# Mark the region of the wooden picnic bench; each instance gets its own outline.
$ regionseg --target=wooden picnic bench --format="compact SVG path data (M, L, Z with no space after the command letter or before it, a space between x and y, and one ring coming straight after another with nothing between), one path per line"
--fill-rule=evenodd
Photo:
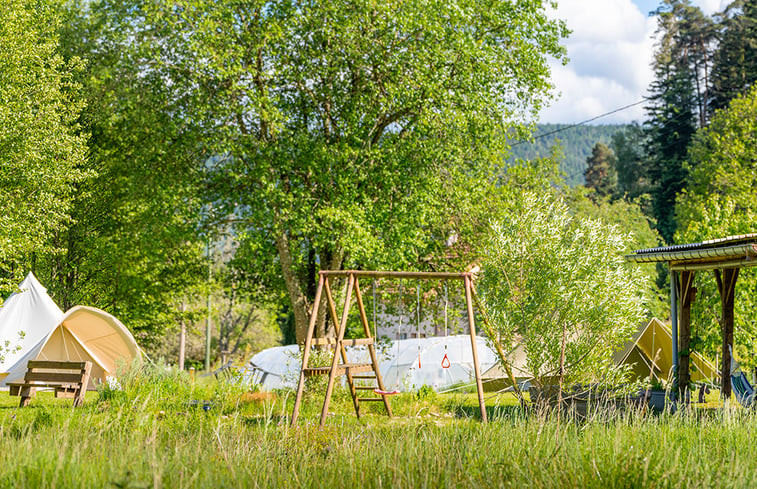
M10 396L21 396L19 407L27 406L38 388L54 388L56 398L74 398L73 406L78 408L83 402L87 387L89 383L92 365L90 361L79 362L49 361L32 360L28 362L24 381L8 383Z

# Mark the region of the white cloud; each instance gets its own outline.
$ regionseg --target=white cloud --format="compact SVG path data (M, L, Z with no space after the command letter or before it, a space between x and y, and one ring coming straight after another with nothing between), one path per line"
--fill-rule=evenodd
M651 65L654 48L653 36L656 28L656 18L647 16L647 12L654 9L654 3L646 0L559 0L555 16L565 20L573 33L564 41L570 60L566 67L552 63L552 80L556 87L557 99L541 113L540 122L580 122L642 100L653 78ZM600 119L596 123L622 123L644 119L643 104ZM693 4L697 5L708 15L721 11L730 0L693 0Z

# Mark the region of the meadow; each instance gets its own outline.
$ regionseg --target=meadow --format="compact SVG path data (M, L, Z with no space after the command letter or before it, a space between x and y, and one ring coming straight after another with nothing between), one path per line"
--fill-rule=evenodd
M235 384L204 380L192 381L187 375L154 370L140 372L123 381L122 389L89 393L83 408L71 409L69 400L54 399L50 393L39 393L29 408L15 408L18 398L0 395L0 486L53 488L268 487L708 487L753 487L757 481L757 453L753 435L757 428L757 415L739 408L682 410L674 414L653 414L640 410L600 411L582 420L564 416L559 421L551 411L524 412L509 395L487 399L491 422L483 425L477 418L475 397L469 394L441 395L428 391L399 394L392 399L396 417L389 419L376 409L357 421L347 392L337 392L325 429L318 429L319 397L306 398L300 424L292 428L287 423L293 396L286 392L269 393L251 392Z

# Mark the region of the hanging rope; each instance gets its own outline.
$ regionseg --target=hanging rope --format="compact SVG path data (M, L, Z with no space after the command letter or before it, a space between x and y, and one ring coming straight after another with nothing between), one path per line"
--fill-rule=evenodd
M442 368L446 369L450 368L451 364L447 354L448 344L448 296L447 283L445 280L444 285L444 332L445 339L444 350L444 355L441 364Z
M376 281L374 278L372 281L372 287L373 309L373 324L375 333L374 334L374 338L378 338L377 314Z
M421 335L420 312L420 284L417 285L416 310L417 333L418 347L418 368L421 369Z
M399 368L397 363L399 356L399 344L398 342L400 337L402 316L400 311L397 333L397 359L395 363L398 373L395 387L397 387L399 382ZM376 299L376 280L373 278L373 296L374 306L373 311L374 321L374 325L376 332L376 338L378 335L376 309L377 300ZM396 388L392 390L384 390L377 388L372 391L376 394L385 396L394 395L401 393ZM402 289L402 285L400 281L400 298L398 304L401 307Z

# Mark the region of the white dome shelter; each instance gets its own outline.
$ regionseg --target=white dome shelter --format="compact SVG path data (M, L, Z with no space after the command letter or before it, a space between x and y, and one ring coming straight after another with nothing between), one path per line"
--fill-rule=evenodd
M19 291L12 294L7 298L0 308L0 344L4 350L10 350L5 352L3 360L0 364L0 377L4 376L17 361L24 356L59 324L64 316L63 312L48 295L45 287L41 285L31 271L19 286Z
M468 384L476 381L470 335L455 335L453 336L398 340L393 343L391 348L385 350L380 356L380 370L386 387L402 390L414 390L426 385L439 391L460 384ZM497 354L487 345L486 338L476 337L481 371L485 371L498 363Z
M387 343L385 347L377 347L380 371L386 387L402 391L415 390L425 385L440 390L456 385L475 382L470 335L456 335L454 336L399 340ZM300 351L298 345L288 345L266 349L253 356L244 372L244 381L259 385L263 390L296 388L301 366ZM485 371L498 362L495 352L487 345L485 338L477 336L477 344L481 369ZM368 361L368 353L365 347L345 347L350 361L358 363ZM449 365L447 369L441 366L446 352ZM418 364L419 354L420 345L420 369Z
M264 390L284 389L296 387L301 365L300 350L298 345L287 345L274 347L263 350L252 357L243 371L243 382L258 385Z

